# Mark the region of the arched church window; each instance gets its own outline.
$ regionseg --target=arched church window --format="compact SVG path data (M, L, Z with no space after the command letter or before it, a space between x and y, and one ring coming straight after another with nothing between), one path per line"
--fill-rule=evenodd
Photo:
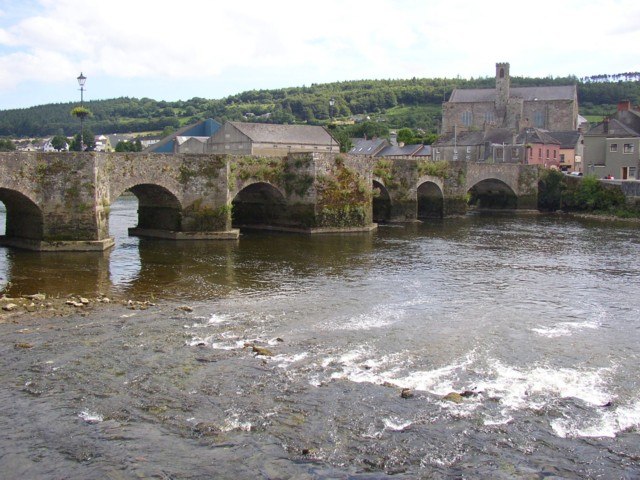
M542 128L546 125L545 124L544 112L540 111L536 111L535 113L534 111L534 126L537 128Z

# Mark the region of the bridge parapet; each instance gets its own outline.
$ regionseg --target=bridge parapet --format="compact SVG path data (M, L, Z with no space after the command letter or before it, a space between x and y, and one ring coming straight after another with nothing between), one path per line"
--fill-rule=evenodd
M371 221L371 167L361 159L325 154L297 154L277 158L237 157L223 155L104 153L93 152L73 153L26 153L0 154L0 199L7 208L7 230L1 243L38 250L102 250L114 245L109 233L110 204L128 190L138 198L138 224L129 234L176 239L237 239L240 232L232 227L234 206L240 213L255 210L243 220L266 222L269 228L310 232L369 230L374 227ZM270 195L275 191L276 202Z
M138 225L130 230L130 234L175 239L237 239L239 226L312 233L329 232L368 231L375 227L373 220L374 206L383 221L411 221L432 216L447 216L465 213L470 196L487 197L495 190L516 199L515 208L536 208L538 168L534 166L505 164L495 165L409 159L382 159L321 153L302 153L281 157L255 157L206 154L64 153L0 153L0 199L7 208L7 228L2 243L39 250L102 250L114 244L108 233L110 205L127 190L138 198Z

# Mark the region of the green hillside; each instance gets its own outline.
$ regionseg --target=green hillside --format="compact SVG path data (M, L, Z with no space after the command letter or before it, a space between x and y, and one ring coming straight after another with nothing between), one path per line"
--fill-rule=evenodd
M221 99L193 98L189 100L172 102L123 97L115 99L85 102L93 115L85 123L96 133L114 133L159 131L176 128L209 117L219 120L243 120L282 123L328 124L330 120L346 120L355 116L382 123L389 128L409 128L422 130L426 133L436 133L440 119L442 103L451 93L454 88L491 88L494 84L493 77L474 79L451 79L363 80L278 89L248 91ZM581 114L597 118L613 112L618 101L624 99L636 104L640 103L640 73L601 75L580 79L575 77L545 78L511 77L511 86L558 85L577 84ZM71 110L77 103L46 104L29 108L0 111L0 137L40 137L58 134L73 135L78 129L78 120L70 115ZM330 98L335 100L334 108L330 107Z

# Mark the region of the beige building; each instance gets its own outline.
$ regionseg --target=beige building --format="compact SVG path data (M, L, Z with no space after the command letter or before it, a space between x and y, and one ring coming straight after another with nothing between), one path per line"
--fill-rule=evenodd
M575 85L534 87L511 87L510 80L509 63L496 63L495 89L455 89L448 101L443 104L442 134L498 128L505 128L518 133L524 128L532 127L552 131L578 130L578 112L577 89Z
M259 123L226 122L222 127L206 140L202 153L217 153L235 155L256 155L279 156L297 152L339 152L339 143L329 133L325 128L319 126L297 125L286 125ZM200 145L199 138L185 143L185 150L195 151ZM181 145L178 145L178 153L182 153Z

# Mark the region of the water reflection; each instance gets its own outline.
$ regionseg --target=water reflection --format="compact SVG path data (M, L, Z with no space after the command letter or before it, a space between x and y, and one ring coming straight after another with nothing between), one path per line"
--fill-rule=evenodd
M106 252L74 252L42 253L0 248L0 288L9 295L44 293L52 297L73 294L95 296L101 293L114 297L142 299L151 298L206 299L233 294L259 296L266 291L296 292L304 285L311 289L328 279L337 278L350 282L392 274L402 276L416 268L443 272L442 283L468 278L470 272L506 267L505 285L538 276L541 282L551 269L569 276L580 276L585 272L631 274L622 258L633 258L637 247L637 226L624 224L612 228L612 224L550 216L487 216L471 215L457 219L431 220L425 223L381 227L376 233L344 235L311 236L268 233L243 233L239 240L214 242L198 241L181 242L141 239L128 236L128 228L137 225L137 198L124 195L113 204L110 213L110 233L116 240L115 248ZM609 238L621 255L612 255L603 237ZM566 288L570 290L572 281L568 277Z
M72 252L42 253L1 248L0 253L0 278L3 292L9 295L29 294L39 292L52 296L74 294L93 296L102 293L110 296L180 298L204 299L227 294L232 291L252 294L269 289L286 289L302 277L345 275L373 260L365 254L373 249L374 235L362 234L314 237L268 233L243 234L238 241L203 242L199 241L180 242L143 239L128 236L128 228L137 225L137 199L133 196L122 196L112 204L110 212L110 235L116 239L115 249L105 252Z

